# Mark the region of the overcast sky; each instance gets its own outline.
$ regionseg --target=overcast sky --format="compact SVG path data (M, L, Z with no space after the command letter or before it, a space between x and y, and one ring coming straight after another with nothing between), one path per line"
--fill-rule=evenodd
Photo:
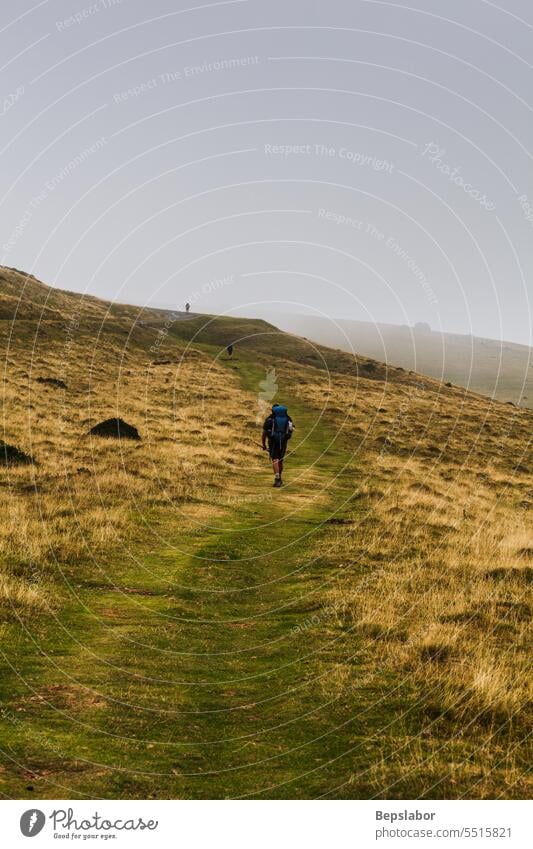
M5 0L1 6L0 263L32 272L47 283L116 300L181 308L187 299L200 312L286 310L400 324L428 321L433 328L531 343L531 284L533 268L533 183L532 156L533 10L528 0L411 0L408 6L394 0L243 0L205 3L194 0L96 0Z

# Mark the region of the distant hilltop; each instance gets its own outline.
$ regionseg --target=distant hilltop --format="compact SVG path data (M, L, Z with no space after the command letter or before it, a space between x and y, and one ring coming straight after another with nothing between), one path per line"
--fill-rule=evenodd
M442 333L423 321L412 326L407 325L375 324L368 322L324 318L287 313L269 316L281 329L306 337L318 343L368 357L458 385L495 399L533 409L533 349L527 346L464 334Z

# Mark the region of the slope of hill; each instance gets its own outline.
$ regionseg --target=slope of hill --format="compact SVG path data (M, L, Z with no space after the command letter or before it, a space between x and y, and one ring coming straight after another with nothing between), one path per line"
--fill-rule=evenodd
M321 344L360 354L442 380L456 384L501 401L508 401L533 409L533 350L527 346L459 334L434 332L427 325L418 325L414 327L337 319L333 321L323 318L286 313L273 318L277 325L285 331L307 337Z
M261 321L153 312L56 291L15 271L0 268L0 304L8 315L15 299L21 308L0 323L3 370L2 439L33 458L33 463L0 465L2 669L0 680L2 750L0 780L3 794L19 798L225 798L229 797L286 798L524 798L531 794L529 735L533 708L530 676L533 482L530 442L533 413L372 360L313 345ZM296 423L283 490L272 491L270 469L258 445L261 419L272 400L287 400ZM94 423L117 416L139 429L140 441L104 439L88 434ZM54 317L34 318L33 308L54 310ZM230 341L236 345L233 360L224 351Z

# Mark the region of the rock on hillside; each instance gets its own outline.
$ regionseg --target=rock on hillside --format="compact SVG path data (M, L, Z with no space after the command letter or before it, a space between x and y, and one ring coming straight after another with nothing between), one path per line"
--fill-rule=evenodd
M0 441L0 465L8 466L30 464L34 462L33 458L15 446Z
M111 418L97 424L90 429L89 433L96 436L110 438L129 439L139 441L141 438L137 428L127 423L120 418Z

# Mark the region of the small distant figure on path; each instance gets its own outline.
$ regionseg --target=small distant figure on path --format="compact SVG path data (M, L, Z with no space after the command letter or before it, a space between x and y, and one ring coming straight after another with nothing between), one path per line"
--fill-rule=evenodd
M190 306L191 306L189 302L188 301L185 305L185 309L186 313L189 313L190 311Z
M230 343L227 347L227 353L230 358L232 357L233 353L233 345L231 344Z

